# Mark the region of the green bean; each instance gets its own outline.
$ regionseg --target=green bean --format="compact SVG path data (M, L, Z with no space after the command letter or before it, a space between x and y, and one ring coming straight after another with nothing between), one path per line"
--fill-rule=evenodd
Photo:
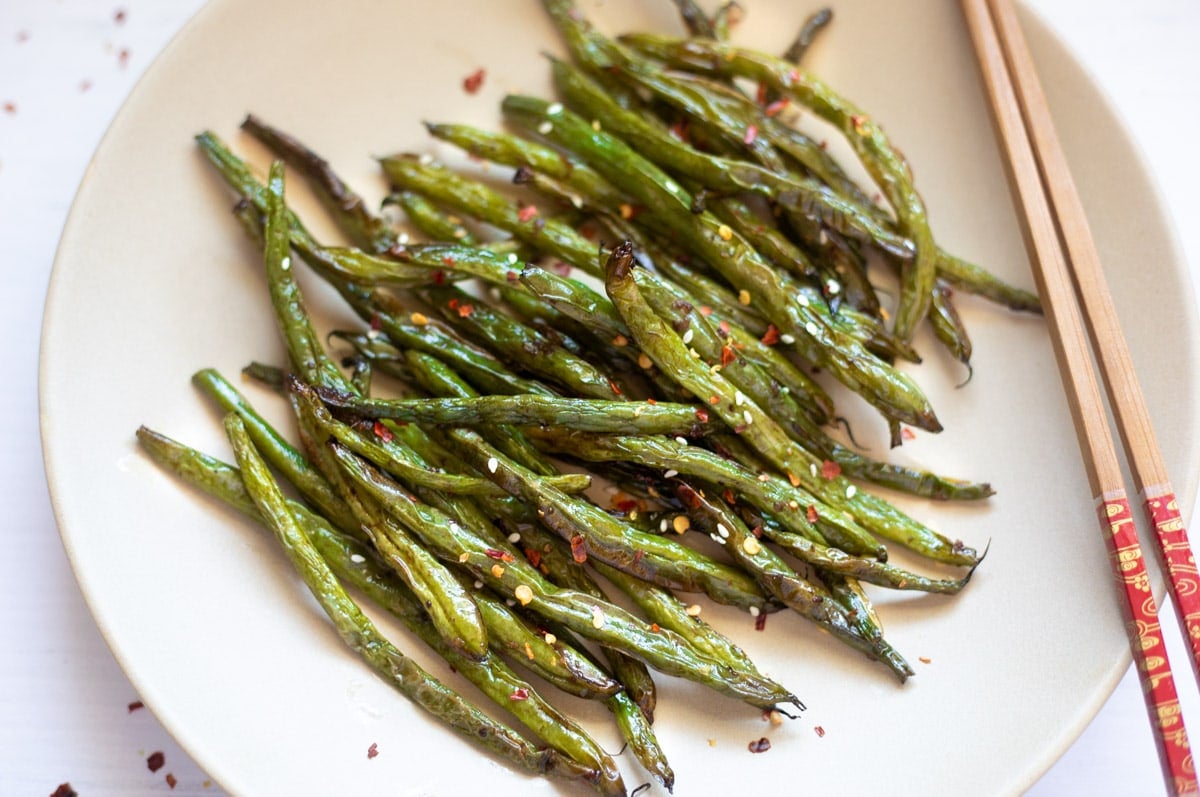
M762 302L764 311L781 331L794 336L804 357L829 369L833 375L875 405L885 416L898 417L912 425L931 430L941 429L930 406L911 379L873 357L847 335L832 328L805 297L790 297L780 283L779 276L742 238L708 214L692 214L689 196L679 184L624 144L567 111L551 107L549 103L534 98L509 96L502 102L506 116L532 129L549 121L547 136L582 154L592 166L671 222L677 235L685 236L692 246L704 248L706 261L720 270L735 287L740 287L751 304L756 298Z
M407 400L365 399L335 391L320 391L321 399L332 406L365 418L389 419L424 424L481 426L497 423L519 425L554 425L569 429L621 433L662 434L696 436L705 434L711 427L699 417L694 406L674 403L644 403L522 395L514 396L491 395L464 399L427 399Z
M780 702L794 702L796 697L769 680L736 670L702 655L675 634L661 629L656 631L621 608L577 591L558 589L544 579L536 569L516 557L501 564L490 552L495 550L470 529L453 521L432 507L419 504L366 463L335 447L331 449L355 484L371 495L386 501L389 512L401 514L410 526L442 558L456 561L504 595L514 597L536 613L563 624L584 637L632 655L664 673L690 679L755 706L768 707Z
M862 634L846 611L823 588L798 576L778 555L759 542L758 538L719 498L705 495L683 482L676 484L677 493L701 528L708 530L713 540L724 547L774 597L807 619L812 621L843 642L872 659L882 661L903 682L914 673L906 661L882 638L867 637Z
M540 520L562 538L571 541L573 554L578 559L595 558L632 575L662 586L687 592L704 592L718 602L734 606L763 608L763 597L752 581L736 571L671 540L637 531L585 500L566 495L535 475L500 456L478 436L464 430L456 430L450 435L470 462L486 467L495 481L511 493L537 506Z
M796 37L783 54L783 59L794 64L799 64L817 36L832 20L833 14L831 8L822 8L812 14L807 18Z
M679 336L655 314L643 298L637 285L638 268L634 268L631 248L623 244L615 249L608 263L607 291L644 352L688 391L706 401L715 396L719 400L710 407L729 425L775 466L836 508L854 507L852 515L861 524L872 531L939 561L969 566L977 561L975 552L958 542L952 542L904 515L889 504L865 492L861 493L841 477L817 479L822 463L809 452L794 443L780 427L753 401L736 399L736 390L723 376L690 357Z
M912 184L911 170L878 126L865 113L817 79L784 60L759 52L703 40L681 40L647 34L622 37L622 42L676 66L686 66L728 77L743 77L759 81L777 93L797 100L840 130L889 201L897 216L899 231L910 239L915 249L913 259L904 263L902 280L904 286L894 324L895 335L905 342L910 341L916 326L927 314L937 271L937 255L923 202Z
M459 733L528 771L585 780L606 793L617 793L601 780L601 774L550 749L537 749L509 728L491 719L431 676L384 638L341 587L288 508L284 500L235 416L227 424L247 489L257 505L264 520L276 534L297 571L334 624L342 638L390 683L424 709L448 724Z

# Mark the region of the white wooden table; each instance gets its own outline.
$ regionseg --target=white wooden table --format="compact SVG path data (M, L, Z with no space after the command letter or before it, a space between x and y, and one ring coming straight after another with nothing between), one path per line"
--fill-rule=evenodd
M90 617L62 551L48 501L40 455L36 390L37 350L42 304L59 233L76 187L107 124L139 76L203 0L4 0L0 19L0 333L8 342L0 400L0 499L5 558L0 584L0 795L47 795L66 781L83 797L169 793L168 772L176 780L175 795L212 795L220 792L144 709L128 711L138 697L114 661ZM1200 72L1200 0L1028 0L1079 56L1113 100L1142 149L1172 212L1200 296ZM1146 795L1163 793L1137 681L1128 673L1088 730L1029 793L1041 797L1060 795ZM1180 686L1193 734L1200 733L1200 700L1194 683ZM1186 673L1184 650L1172 623L1165 624L1179 673ZM164 767L151 773L145 759L158 750L164 754Z

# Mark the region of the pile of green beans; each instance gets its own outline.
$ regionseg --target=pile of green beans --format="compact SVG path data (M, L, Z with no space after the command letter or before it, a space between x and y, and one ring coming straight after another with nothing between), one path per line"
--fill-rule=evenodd
M203 153L237 196L236 220L260 245L271 305L289 357L284 368L254 363L244 372L290 404L297 425L290 433L273 428L220 373L203 369L193 381L223 412L236 464L227 464L148 428L137 430L143 449L164 468L270 529L347 644L416 704L518 769L584 782L603 794L627 793L610 754L541 694L550 688L604 702L643 771L671 790L675 777L651 728L656 700L652 671L686 678L761 710L805 704L758 669L744 650L700 618L695 593L755 616L791 609L904 680L914 671L887 639L862 586L950 595L963 590L983 555L905 514L867 489L872 484L938 500L982 500L991 487L877 460L832 434L837 408L813 373L819 369L879 409L897 438L901 424L940 431L933 407L895 360L920 361L911 337L924 320L952 356L969 364L971 344L951 300L950 285L1019 310L1038 312L1036 299L937 247L907 164L876 123L796 64L831 17L825 10L806 21L789 52L779 58L728 44L732 3L709 18L691 0L675 0L691 37L602 36L568 0L543 0L573 59L550 63L559 99L508 96L501 110L523 136L431 122L428 132L476 157L511 168L532 205L415 154L389 155L380 164L409 231L388 223L300 141L251 115L242 126L278 156L265 183L212 132L196 137ZM344 589L347 584L395 616L527 731L493 720L416 664L381 634ZM840 129L890 205L882 209L826 152L777 113L793 101ZM369 328L319 336L307 315L292 257L332 285ZM352 246L320 244L285 203L285 163L311 185ZM867 264L897 273L901 290L891 325ZM887 543L905 547L943 571L936 577L889 564ZM617 498L607 506L591 476L606 480ZM742 77L761 84L758 98L741 92ZM290 484L301 501L286 499L277 478ZM501 234L481 241L475 221Z

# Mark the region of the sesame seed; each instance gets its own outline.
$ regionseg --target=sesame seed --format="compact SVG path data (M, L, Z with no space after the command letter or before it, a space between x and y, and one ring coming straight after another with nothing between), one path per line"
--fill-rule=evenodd
M772 726L780 726L783 722L783 715L777 710L771 710L768 715L768 720Z
M751 605L748 610L750 615L754 617L758 617L761 613L759 606Z
M648 369L653 366L653 362L649 356L644 353L640 353L638 359L638 365L643 369Z
M516 601L512 598L507 598L505 601L506 606L511 607L509 608L516 606Z
M496 564L492 566L491 571L492 575L497 578L501 578L505 572L505 568L501 564Z
M509 253L507 260L508 264L512 265L517 263L519 259L516 253Z
M795 343L795 338L792 334L785 333L780 336L780 340L783 344L787 345L791 345Z
M688 616L695 617L699 616L702 610L701 606L697 604L692 604L686 608L685 612Z
M805 328L806 332L814 337L818 334L819 330L818 326L813 322L811 321L806 323Z
M548 121L543 121L537 128L537 132L542 135L546 135L550 133L553 129L552 123Z
M731 240L733 236L733 230L727 225L721 224L718 229L717 232L720 238L725 241Z
M429 320L427 316L418 312L413 312L410 316L410 320L414 325L421 326L428 324Z
M467 552L463 552L463 553L459 555L458 560L460 563L464 563L468 561L471 555Z
M593 130L597 132L601 131L601 125L599 119L593 120L591 125Z
M490 457L487 462L487 468L490 473L494 474L497 472L499 464L497 457Z
M723 539L727 539L730 535L728 528L722 523L718 523L716 527L717 532Z
M743 410L743 418L746 425L751 425L753 422L753 416L749 410Z
M552 633L546 632L544 636L545 642L549 645L554 645L557 641L557 637Z
M740 390L735 392L735 405L740 406L746 402L747 398Z
M677 194L680 189L678 185L674 181L668 180L664 183L664 187L672 194Z
M592 616L591 623L594 628L599 629L604 627L606 620L604 612L598 607L592 607Z
M750 536L744 539L742 543L743 551L750 556L754 556L761 552L762 547L757 538Z
M837 295L840 291L840 286L835 280L829 279L826 284L826 288L827 292L831 295Z
M739 302L743 305L750 305L752 300L749 291L745 289L739 290L738 298Z
M678 475L678 470L671 469L664 472L663 476L668 479L673 478Z
M561 114L563 110L563 104L556 102L549 105L546 110L546 115L553 116Z
M529 604L533 598L533 593L531 588L528 585L522 584L516 587L514 591L514 596L523 606Z
M803 307L808 307L810 303L808 297L803 294L797 294L796 300L799 305Z
M404 245L409 243L410 238L408 233L402 233L398 236L397 241L400 245Z
M464 228L459 228L454 230L452 234L454 238L459 239L465 238L469 232Z
M350 555L350 561L355 564L360 564L365 563L366 559L363 555L355 553Z
M818 237L818 241L819 245L823 247L827 245L829 241L828 233L822 228L819 232Z
M689 351L690 356L694 359L700 359L700 354L695 348L691 348Z
M480 580L476 580L473 585L475 589L482 589L484 586L483 582Z
M290 269L291 262L290 257L286 256L280 261L280 268L285 271Z
M710 538L715 542L719 544L724 544L725 540L715 533L710 533Z
M689 328L682 336L682 342L686 345L691 343L694 337L694 329Z
M816 477L818 473L817 465L814 463L810 465L810 472L813 477Z
M853 485L849 485L846 490L846 498L853 498L857 492L857 488Z
M419 156L418 161L421 165L431 165L433 162L433 158L429 153L425 153Z
M660 533L666 533L669 527L668 519L664 518L660 521L659 528Z
M688 442L686 438L682 436L676 436L674 439L678 444L686 446Z
M676 533L682 534L690 528L690 518L685 515L679 515L674 518L672 525Z
M512 532L507 538L510 543L517 543L521 541L521 536L519 532Z

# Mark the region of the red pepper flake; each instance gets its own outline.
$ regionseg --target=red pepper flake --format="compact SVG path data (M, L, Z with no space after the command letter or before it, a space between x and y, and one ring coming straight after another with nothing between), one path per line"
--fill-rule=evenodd
M800 70L796 69L792 69L789 73L786 78L786 84L789 85L799 80L801 76Z
M762 525L758 525L751 529L751 533L757 538L762 538L764 532Z
M646 402L651 405L656 405L657 403L656 399L650 398L646 398Z
M752 741L748 744L748 748L751 753L763 753L769 750L771 746L769 739L763 737L757 740Z
M779 342L780 337L780 333L777 327L773 324L769 324L767 329L761 339L761 343L768 346L772 346Z
M78 797L78 793L70 786L69 782L59 785L50 797Z
M704 408L698 407L695 410L695 414L699 422L703 423L707 423L709 421L710 417L707 411Z
M502 561L509 563L514 561L514 557L507 552L496 549L488 548L485 553L490 558Z
M704 316L711 316L713 311L711 307L707 306L699 306L699 312Z
M825 150L827 149L828 145L828 144L827 140L821 140L818 145L820 149Z
M520 208L518 212L518 220L523 223L529 221L538 215L537 205L529 204Z
M913 431L907 427L902 427L901 432L901 438L905 440L912 440L916 437Z
M118 63L119 67L124 68L127 66L131 54L129 48L122 48L118 53Z
M166 773L165 780L169 788L173 790L176 786L178 782L175 776L171 773Z
M127 12L123 9L118 9L114 14L114 22L119 25L124 24L127 18Z
M442 260L443 264L448 267L452 267L455 263L455 259L451 256L445 256Z
M814 726L814 731L818 737L825 737L825 731L822 726Z
M609 378L609 385L614 394L618 395L622 395L622 392L618 384L613 380Z
M926 664L931 664L931 658L923 656L919 656L918 659L921 663Z
M719 322L718 327L719 334L723 337L728 337L730 333L731 329L730 325L728 321L723 319Z
M758 127L752 124L747 127L743 140L743 143L747 146L752 146L756 139L758 134Z
M381 319L378 313L376 313L371 316L369 323L369 326L372 331L380 331L382 324Z
M572 267L568 264L560 261L555 263L554 267L555 271L563 276L570 276Z
M872 195L872 202L876 204L882 204L882 195L877 192Z
M378 756L379 754L377 743L371 743L367 751L367 757L369 760L374 758Z
M140 700L129 703L127 707L129 714L137 710L144 708L144 703Z
M23 43L29 40L30 36L29 31L22 30L17 33L15 38L17 43Z
M436 285L443 285L448 280L445 274L441 269L432 271L431 278L432 282ZM452 265L453 261L452 258L445 258L450 261L447 265Z
M147 763L148 769L152 772L156 772L161 769L165 762L165 755L160 751L156 751L147 758Z
M766 104L769 90L767 85L763 82L759 82L756 89L756 100L757 104L762 105Z
M720 398L718 395L712 395L709 400L711 404L715 406L720 403Z
M821 469L821 474L824 479L831 480L837 477L841 474L841 466L836 462L829 460L824 460Z
M570 544L573 558L576 563L581 564L585 563L587 558L586 542L582 535L574 535L570 540Z
M464 303L457 307L457 313L462 318L466 318L472 315L475 310L474 304Z
M529 547L524 552L527 559L533 567L537 568L540 567L542 559L542 553L535 548Z
M789 481L793 487L798 487L800 484L800 479L793 473L789 471L787 475Z
M655 633L659 633L661 631L661 627L656 623L651 622L650 626L650 630Z
M682 119L677 121L669 128L669 132L676 138L681 141L686 142L688 141L688 123L686 119Z
M639 549L635 552L634 557L634 563L640 563L643 558L645 554L644 550Z
M506 272L506 280L510 282L515 282L519 280L519 275L516 271L510 270Z
M373 433L387 444L394 440L394 435L390 429L380 421L376 420L373 425Z
M819 520L819 516L817 511L815 507L809 504L806 509L806 519L811 523L815 523Z
M85 92L89 91L92 87L92 83L89 79L85 79L80 82L79 87L80 92Z
M637 508L637 503L636 499L626 497L615 500L613 504L616 509L623 514L627 514Z
M767 618L767 613L761 613L755 617L755 631L761 632L765 630Z
M519 687L509 695L509 701L526 701L529 697L529 692L527 688L523 687Z
M469 94L476 94L482 86L486 75L486 71L482 67L466 77L462 82L463 90Z
M16 104L12 101L4 102L3 108L5 112L11 115L15 115L17 108Z
M775 117L785 109L790 102L788 98L781 98L767 105L764 111L766 116L771 117Z

